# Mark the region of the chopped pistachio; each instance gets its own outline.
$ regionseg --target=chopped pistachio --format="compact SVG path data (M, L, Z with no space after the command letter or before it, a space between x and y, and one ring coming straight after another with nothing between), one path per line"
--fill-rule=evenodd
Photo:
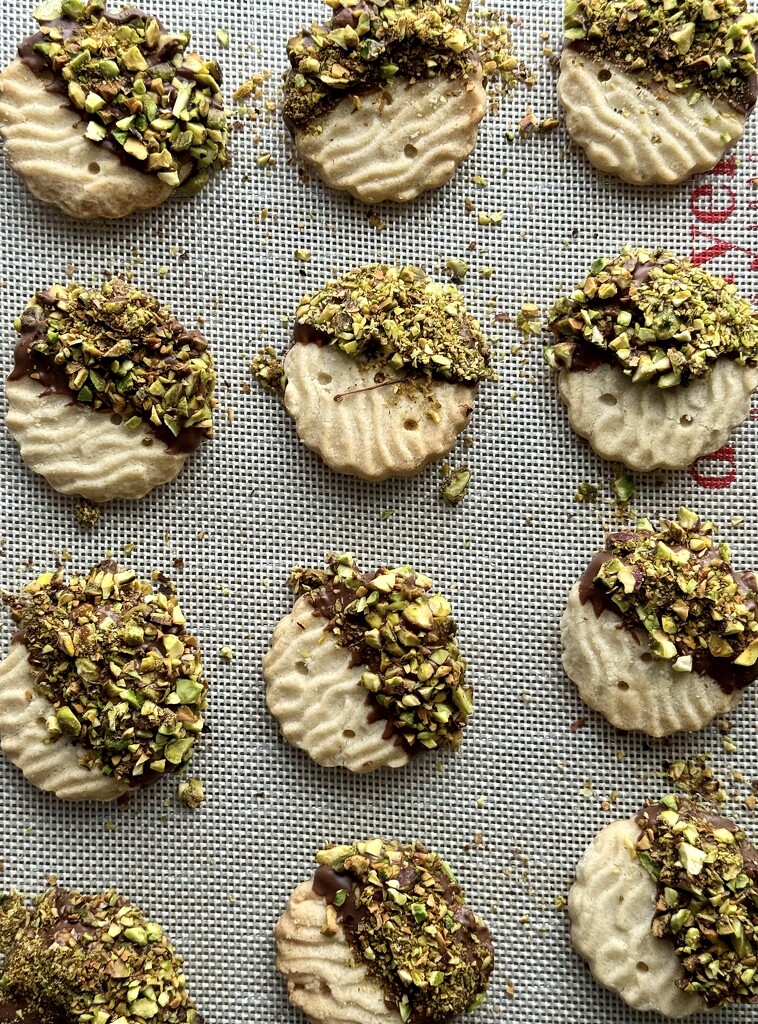
M174 35L165 33L156 19L136 11L123 22L106 13L105 0L76 3L66 2L36 9L35 16L41 25L35 52L45 59L58 82L65 87L70 102L88 119L87 137L98 143L106 140L143 171L193 196L207 184L212 172L227 165L228 126L220 90L221 71L215 61L203 61L196 53L186 52L191 38L187 32Z
M472 474L469 468L465 466L462 466L454 469L444 477L441 486L442 497L446 504L451 505L456 505L464 501L467 496Z
M592 266L588 278L568 297L561 298L550 312L549 327L557 340L545 350L547 362L553 370L571 369L577 356L584 356L578 367L598 361L620 366L633 383L653 383L664 389L709 375L717 358L730 358L740 365L758 363L758 313L737 291L736 286L663 249L651 251L627 246L616 259L599 258Z
M374 707L388 722L409 751L459 746L464 728L473 709L471 687L465 680L466 663L455 641L457 627L448 602L441 594L431 594L433 581L408 566L380 569L373 573L360 573L349 555L332 555L327 561L327 570L294 568L289 582L295 594L311 593L314 608L328 620L324 630L332 634L339 645L347 647L358 664L366 666L361 681Z
M260 386L273 393L283 396L286 386L286 378L282 361L277 357L273 346L268 346L255 355L251 363L251 371Z
M401 1019L420 1022L449 1020L484 998L494 963L491 935L483 922L466 906L464 895L449 866L438 855L427 851L418 841L404 846L394 841L373 840L340 847L328 847L316 854L316 862L351 881L349 893L341 887L329 901L329 908L335 907L355 956L381 984L386 1001L398 1008Z
M222 28L216 29L216 37L220 45L224 49L229 49L230 43L230 36L228 30Z
M146 919L142 912L112 890L94 896L52 887L28 909L18 892L0 898L0 951L5 954L2 983L4 994L24 1009L17 1019L70 1021L74 1024L138 1024L148 1020L154 1024L197 1024L199 1019L187 990L181 960L159 925Z
M451 275L460 280L463 280L466 276L469 270L469 265L466 260L454 258L449 258L446 263L446 269Z
M81 764L137 787L160 773L180 770L190 759L195 738L202 730L207 691L197 639L184 629L184 618L171 582L156 573L157 587L138 579L132 570L120 569L114 561L104 561L85 576L75 575L65 582L62 571L42 574L16 597L5 598L36 673L35 690L52 704L55 714L48 726L53 743L64 737L76 741Z
M625 473L613 479L613 487L617 498L622 502L627 502L634 498L636 491L635 483L632 477Z
M178 790L178 797L181 803L186 807L190 809L199 809L205 798L205 793L202 781L195 778L179 783Z
M85 529L91 529L98 523L101 517L101 507L85 499L81 499L75 508L75 517L78 523Z

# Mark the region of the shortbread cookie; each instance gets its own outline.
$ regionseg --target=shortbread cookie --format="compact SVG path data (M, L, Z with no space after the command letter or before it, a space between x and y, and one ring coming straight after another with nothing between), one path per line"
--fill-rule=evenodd
M651 1010L676 1019L735 1002L754 1002L758 991L753 965L752 935L758 924L758 850L746 843L744 834L734 823L682 796L668 796L658 805L649 807L634 820L618 821L604 828L595 838L577 867L576 881L570 890L568 903L572 944L587 962L595 979L637 1010ZM716 907L726 911L716 919Z
M227 165L227 124L219 84L221 77L218 65L188 51L189 33L168 34L157 20L132 8L118 13L106 12L104 0L49 0L34 11L41 30L21 43L18 57L0 76L0 129L5 139L9 162L37 198L56 205L68 215L79 219L124 217L135 210L159 205L175 192L192 195L203 189L213 171Z
M620 729L642 731L653 736L697 730L736 707L745 688L758 677L758 620L754 606L758 585L753 572L738 572L731 567L728 545L714 543L714 524L700 521L691 511L681 508L676 521L661 520L657 532L648 520L639 520L636 530L609 535L605 550L596 556L578 584L571 591L561 626L564 670L578 688L582 699Z
M465 680L465 662L455 640L456 627L448 601L441 595L432 593L432 580L407 566L362 574L348 555L330 557L327 570L294 569L290 583L299 600L277 626L263 664L268 706L278 722L285 740L306 751L317 763L328 767L341 766L357 772L401 767L422 750L456 748L473 707L472 690Z
M439 1024L482 1004L494 963L492 938L484 922L470 910L449 866L436 854L427 852L418 841L408 845L376 839L347 846L328 847L317 854L318 868L313 878L297 887L275 929L278 968L287 982L290 1001L303 1011L312 1024L399 1024L408 1020Z
M635 185L673 184L715 167L728 148L736 144L744 133L746 118L756 102L756 56L752 36L756 27L755 16L747 13L745 0L714 0L708 3L666 4L651 0L623 0L611 4L601 0L565 0L565 45L561 59L558 95L564 110L567 130L594 166Z
M568 297L560 299L551 312L549 326L557 340L545 350L549 365L559 373L559 389L575 432L588 440L596 454L644 472L660 468L682 468L723 446L729 435L749 414L752 393L758 384L758 317L748 301L740 297L735 286L671 253L626 247L616 259L598 259L583 283Z
M202 731L207 688L196 638L186 630L184 617L170 581L155 573L156 586L136 579L135 573L106 560L85 576L73 575L67 583L62 572L43 574L17 597L7 599L18 631L0 668L0 747L33 785L67 800L112 800L185 768L192 755L195 739Z
M437 284L415 267L392 268L372 264L349 273L313 295L305 295L297 311L293 345L284 362L284 404L293 417L301 440L336 471L376 482L395 476L412 476L449 452L471 417L479 381L493 379L488 350L478 322L468 314L462 297L453 284Z
M383 4L355 4L346 0L328 2L334 13L327 26L312 25L288 42L288 56L292 67L284 86L284 118L292 131L299 155L329 187L347 191L363 203L404 202L446 183L472 151L487 107L481 58L474 35L456 6L437 0L390 0Z
M16 349L15 366L7 381L8 426L28 467L44 476L56 490L98 502L119 498L137 498L178 475L189 453L212 435L213 393L216 377L207 343L198 332L185 329L157 300L115 278L100 289L87 290L77 285L57 286L36 294L15 325L21 339Z
M160 925L148 919L140 910L112 889L92 896L54 886L28 906L17 891L0 898L0 954L3 958L3 975L0 990L0 1021L36 1024L82 1024L86 1022L130 1024L196 1024L200 1019L188 992L181 959Z

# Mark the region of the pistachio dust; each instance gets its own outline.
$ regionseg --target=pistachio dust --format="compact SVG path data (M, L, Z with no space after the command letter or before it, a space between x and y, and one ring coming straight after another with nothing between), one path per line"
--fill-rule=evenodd
M758 851L746 843L744 832L733 823L687 797L670 795L637 816L642 831L635 848L640 862L657 884L657 896L652 926L653 936L671 941L685 973L676 983L684 992L698 995L712 1008L735 1002L758 1002Z
M21 57L34 71L51 71L59 87L86 122L85 137L116 152L120 158L186 194L196 194L207 184L213 172L227 165L228 126L220 90L221 73L216 62L187 51L190 33L167 34L158 20L132 8L120 14L107 14L105 0L46 0L34 11L41 30L21 45Z
M587 369L604 362L620 367L633 383L653 382L660 388L669 388L708 376L718 358L730 358L740 365L758 363L758 315L749 302L738 294L736 286L661 248L653 251L626 246L617 258L599 258L592 266L586 280L570 296L561 298L550 311L549 326L557 341L546 349L547 362L554 369Z
M197 639L189 633L172 584L164 577L154 573L155 585L139 580L131 569L119 569L114 561L105 561L85 575L74 575L66 582L61 571L41 575L16 597L5 597L18 631L16 639L25 645L30 665L36 675L35 690L53 705L47 723L50 740L76 743L82 765L137 787L153 782L162 775L180 771L191 759L195 738L202 732L207 689Z
M757 16L747 12L746 0L566 0L564 22L566 40L589 49L626 72L641 74L670 93L686 92L724 98L739 110L748 110L755 104L755 86L756 54L752 37L758 24Z
M491 935L482 921L465 905L465 898L449 866L439 855L427 851L418 841L408 845L376 839L347 846L332 846L318 852L316 859L321 866L314 880L314 890L328 900L328 910L335 908L351 947L381 985L387 1000L396 1007L403 1022L436 1024L482 1004L494 961Z
M159 926L121 896L110 890L93 897L52 887L28 909L18 892L0 898L0 954L5 956L0 984L0 1017L4 1020L34 1020L42 1024L144 1024L195 1024L200 1019L188 994L181 960Z
M408 566L380 569L371 573L361 573L349 555L333 555L327 560L328 570L294 568L289 582L296 594L306 593L315 610L328 620L325 629L332 634L339 645L349 649L356 663L366 667L360 679L374 707L413 754L425 749L457 747L473 707L473 692L465 677L466 663L455 641L457 627L447 600L440 594L432 594L433 581Z
M314 340L333 345L353 358L378 359L394 371L408 370L470 384L494 378L489 352L479 324L467 311L462 295L453 284L433 282L421 269L410 266L395 268L382 265L368 265L352 271L335 281L329 281L321 291L303 296L296 314L295 339Z

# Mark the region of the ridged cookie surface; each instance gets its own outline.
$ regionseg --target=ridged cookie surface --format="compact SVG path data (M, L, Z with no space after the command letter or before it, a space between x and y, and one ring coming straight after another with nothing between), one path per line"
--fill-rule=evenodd
M367 366L331 346L296 342L285 356L284 365L287 381L283 403L294 419L300 439L335 471L373 481L415 475L450 451L458 435L469 422L476 394L476 387L434 380L431 395L418 389L399 391L393 383L376 387L377 365ZM405 379L407 373L387 370L385 376L393 381Z
M621 462L633 470L647 472L661 468L684 468L700 457L717 451L724 445L733 429L745 420L749 413L752 393L758 384L758 369L737 364L725 358L717 361L710 375L683 387L661 389L653 383L634 383L617 366L601 365L590 371L564 370L559 374L559 391L566 406L571 427L589 442L594 451L603 458Z
M656 938L650 930L655 906L656 886L632 852L641 828L632 820L613 822L596 836L577 867L576 880L570 891L568 901L572 945L587 963L596 981L617 994L629 1005L640 1011L652 1010L673 1019L707 1010L704 1000L677 989L675 982L684 975L673 946L665 940Z
M121 162L115 154L84 137L86 123L82 114L67 106L64 96L47 91L45 83L20 60L16 60L0 74L0 130L6 141L6 149L10 165L24 180L30 192L44 202L54 204L69 216L79 219L122 218L137 210L157 206L172 194L173 188L164 184L154 175L144 173Z
M46 721L54 712L52 704L44 697L33 692L37 672L28 660L28 652L23 643L17 642L11 645L8 655L0 664L0 746L11 762L19 768L28 781L43 791L51 792L61 799L75 801L91 800L112 801L129 791L126 783L85 767L79 763L77 747L63 738L51 743Z
M674 672L665 661L653 658L641 630L636 639L628 630L621 628L621 617L606 609L597 618L591 603L582 604L577 583L571 590L561 625L563 648L563 666L570 679L575 683L584 702L602 714L618 729L641 731L656 737L666 736L679 731L692 732L703 728L715 718L732 710L740 702L742 691L736 690L729 696L711 677L692 672Z
M119 498L134 499L142 497L155 487L175 478L186 460L186 455L171 452L142 425L135 430L113 422L108 414L86 409L66 396L57 394L43 395L44 387L29 377L7 382L6 390L8 401L7 423L9 431L19 445L21 456L29 468L45 477L54 489L64 494L75 494L95 502L103 502Z
M330 188L347 191L361 202L372 204L387 200L407 202L427 190L444 185L474 148L480 123L486 111L487 101L480 71L466 79L452 80L442 75L409 85L407 81L394 79L381 90L362 95L360 108L356 109L352 97L344 98L336 108L307 130L298 130L295 134L296 148L303 159Z
M312 880L300 884L291 896L287 907L275 927L276 965L287 982L289 999L315 1024L401 1024L400 1013L386 1007L381 986L368 973L365 967L356 965L342 928L338 926L336 934L323 934L327 919L327 903L313 892Z
M723 101L713 101L704 94L691 103L689 94L675 94L647 87L642 79L594 56L590 57L569 47L562 52L558 96L564 110L567 130L574 142L582 148L593 165L630 183L640 185L678 183L697 173L713 169L728 147L739 141L745 129L745 117Z
M337 644L331 634L325 632L326 620L315 613L307 597L303 596L296 601L292 611L279 622L273 634L270 649L263 661L263 673L267 686L266 703L279 724L283 736L290 743L305 751L319 764L326 767L342 766L356 772L365 772L384 767L396 768L405 765L410 759L406 751L389 739L383 738L386 724L382 719L371 723L367 692L359 681L366 667L351 665L351 652Z

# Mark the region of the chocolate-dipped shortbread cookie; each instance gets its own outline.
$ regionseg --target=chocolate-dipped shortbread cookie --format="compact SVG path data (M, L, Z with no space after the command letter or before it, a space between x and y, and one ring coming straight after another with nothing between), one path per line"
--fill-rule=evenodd
M151 785L165 775L181 771L191 759L196 738L202 731L207 689L198 642L188 630L172 584L165 577L153 573L153 583L139 580L133 571L106 560L87 574L64 579L62 571L42 574L16 597L6 598L17 630L7 656L0 664L0 747L31 783L66 800L113 800L133 789Z
M559 389L574 430L588 441L596 454L642 472L663 468L682 468L723 446L733 428L746 419L758 380L758 314L730 283L665 250L625 247L618 257L597 259L583 283L570 296L560 299L550 313L549 326L556 340L546 351L549 365L558 372Z
M6 1024L196 1024L201 1020L188 993L182 963L160 925L150 920L124 897L111 890L93 896L55 886L36 899L30 908L17 892L0 898L0 954L3 958L3 972L0 982L0 1022Z
M440 1024L482 1004L494 963L492 938L484 922L466 905L464 895L449 866L439 855L427 851L418 841L407 845L375 839L346 846L330 846L316 854L319 867L311 880L298 885L275 929L278 969L287 981L290 1000L315 1024Z
M216 376L206 341L198 331L185 329L156 299L116 278L99 288L89 290L73 284L38 292L14 325L20 338L6 388L9 409L6 423L27 465L63 494L77 494L98 503L118 498L137 498L178 475L189 453L211 436Z
M745 688L758 677L758 582L753 572L732 569L728 545L714 541L714 525L682 507L676 520L661 519L657 530L646 518L638 521L635 530L609 534L604 551L595 556L579 582L572 588L561 625L564 669L577 686L583 700L618 728L662 736L679 731L696 731L737 705Z
M458 747L472 708L472 689L465 679L466 663L455 641L457 629L448 600L432 591L433 581L407 566L361 573L348 555L330 557L327 570L294 569L290 583L297 597L293 610L278 623L263 664L268 706L278 721L285 740L305 750L318 764L364 772L383 767L401 767L423 750Z
M293 343L284 360L284 405L293 418L301 440L336 471L374 481L415 475L449 452L471 417L480 381L496 378L490 366L489 352L478 322L468 313L462 296L454 285L435 283L417 268L368 265L329 282L321 291L303 298L297 311Z
M727 148L739 142L758 93L753 36L758 22L755 15L748 13L745 0L565 0L565 40L557 89L570 135L596 167L635 185L675 183L716 166Z
M169 34L157 19L132 7L109 13L103 0L47 0L33 12L40 30L20 44L17 59L0 74L0 126L10 164L37 198L55 205L74 219L121 218L136 210L156 206L177 192L193 196L203 188L213 171L227 165L227 122L219 85L222 76L217 64L188 51L189 33Z
M291 68L284 85L284 118L293 133L298 154L329 187L346 191L362 202L409 201L422 192L446 184L473 149L487 106L481 58L461 5L440 0L326 0L334 12L328 25L313 25L290 40L287 47Z
M758 850L748 842L742 829L710 808L685 797L670 795L630 820L613 822L597 835L579 863L568 901L572 944L588 964L596 981L613 991L636 1010L656 1012L675 1019L733 1003L758 1003L755 939L758 930Z

